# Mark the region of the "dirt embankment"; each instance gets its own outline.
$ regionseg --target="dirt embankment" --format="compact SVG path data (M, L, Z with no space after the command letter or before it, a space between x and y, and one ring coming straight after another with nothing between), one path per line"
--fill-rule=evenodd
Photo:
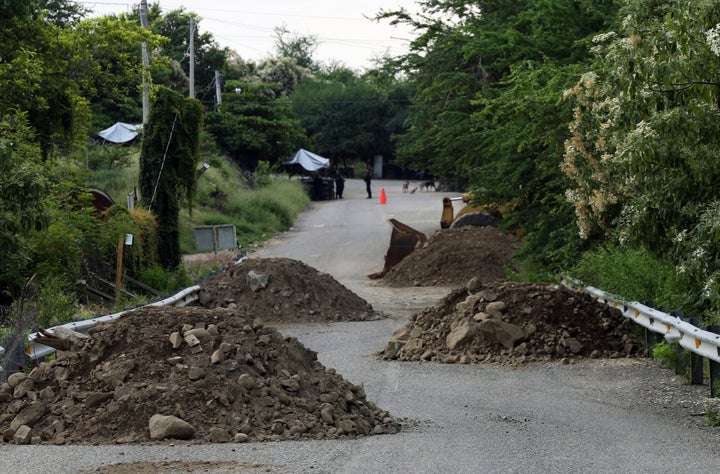
M197 442L257 441L349 437L396 432L399 428L390 415L367 400L362 386L349 383L332 369L327 369L317 361L316 354L293 338L285 337L244 310L189 308L145 308L132 312L113 322L96 326L90 332L90 337L72 350L61 353L55 362L43 363L29 374L16 373L0 389L0 432L5 440L23 444L31 443L74 444L162 442L167 439L185 439Z

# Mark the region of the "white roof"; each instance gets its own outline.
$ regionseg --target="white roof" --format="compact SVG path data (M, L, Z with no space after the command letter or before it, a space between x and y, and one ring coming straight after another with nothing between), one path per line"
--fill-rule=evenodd
M108 141L115 143L124 143L130 141L136 137L143 128L142 124L136 125L118 122L106 129L98 132L99 136Z
M324 168L329 168L330 164L330 160L308 151L304 149L299 149L293 156L291 159L283 162L283 165L299 165L308 171L315 171Z

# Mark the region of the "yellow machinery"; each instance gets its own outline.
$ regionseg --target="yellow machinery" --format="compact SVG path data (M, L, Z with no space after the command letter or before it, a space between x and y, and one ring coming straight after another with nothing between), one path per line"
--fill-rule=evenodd
M469 225L478 226L486 226L495 224L497 218L479 207L470 205L471 194L464 194L460 197L443 197L443 207L440 224L441 228L460 227ZM391 218L389 221L393 229L388 250L386 254L384 267L382 271L367 275L372 279L380 279L393 267L418 247L426 244L428 240L425 234L401 222ZM467 204L455 215L452 201L462 201Z

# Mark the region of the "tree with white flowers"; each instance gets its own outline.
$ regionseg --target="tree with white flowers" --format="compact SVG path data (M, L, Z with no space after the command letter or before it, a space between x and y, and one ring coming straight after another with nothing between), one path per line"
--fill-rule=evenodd
M711 308L720 306L720 124L720 24L720 1L710 0L688 2L627 0L619 11L620 25L613 31L598 35L593 39L596 61L592 71L586 73L566 95L575 105L574 120L570 127L572 136L566 143L563 168L573 184L566 194L575 207L580 234L586 238L610 238L623 245L647 248L659 257L670 257L698 291L696 295L689 295L688 304L708 315L717 313Z

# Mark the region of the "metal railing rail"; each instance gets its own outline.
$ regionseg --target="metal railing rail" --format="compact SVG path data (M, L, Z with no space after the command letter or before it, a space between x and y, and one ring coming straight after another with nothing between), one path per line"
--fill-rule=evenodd
M589 286L585 287L578 281L570 277L563 277L562 282L563 286L574 291L591 295L600 302L621 311L622 315L649 330L664 336L665 340L670 343L679 342L680 346L691 352L713 361L720 363L720 335L695 326L684 320L637 302L627 302L602 290Z

